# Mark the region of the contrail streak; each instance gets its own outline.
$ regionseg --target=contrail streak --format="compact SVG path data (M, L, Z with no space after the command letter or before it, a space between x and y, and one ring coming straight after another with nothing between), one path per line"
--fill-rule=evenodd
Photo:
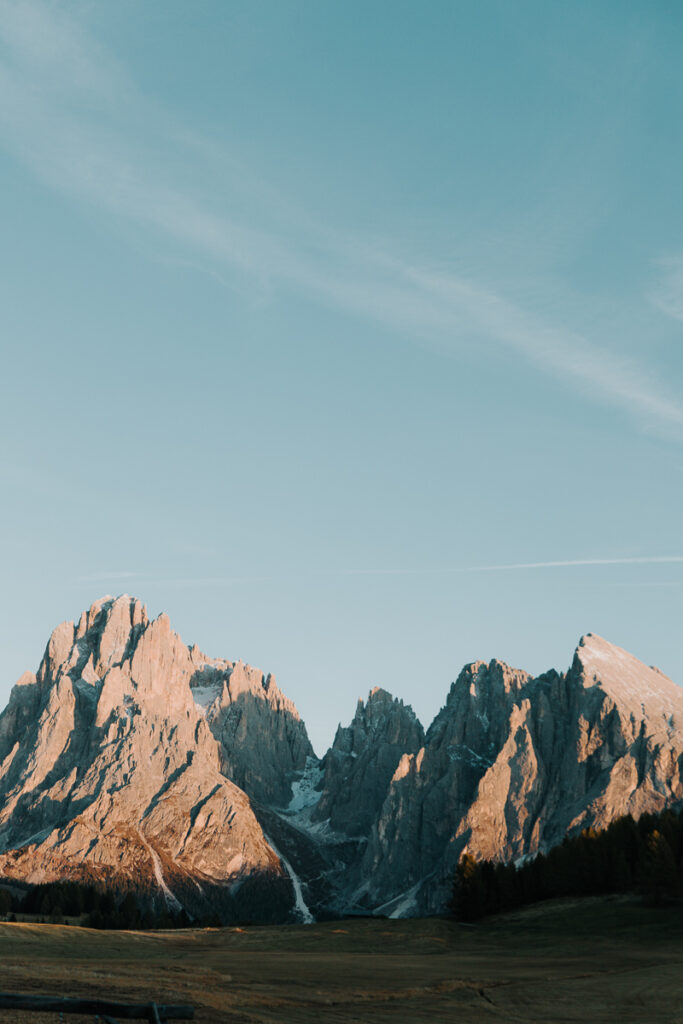
M78 585L134 578L141 584L157 586L222 585L274 582L279 580L306 579L321 577L452 575L501 572L559 568L619 566L683 564L683 555L666 555L611 558L576 559L512 563L458 567L388 568L373 568L325 569L263 575L248 574L184 578L174 577L163 578L138 572L116 572L78 577L71 581L71 585Z
M639 557L562 560L539 562L517 563L480 566L450 570L454 572L487 572L534 569L592 566L672 564L683 563L683 555L670 555L668 556L647 556Z

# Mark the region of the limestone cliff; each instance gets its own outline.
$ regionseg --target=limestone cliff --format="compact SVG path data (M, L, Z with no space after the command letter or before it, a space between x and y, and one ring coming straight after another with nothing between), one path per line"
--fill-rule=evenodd
M513 860L560 843L566 833L588 826L602 827L617 816L659 810L683 800L681 765L683 757L683 690L657 671L591 633L582 639L567 674L552 671L534 679L497 661L467 665L451 688L446 705L429 728L423 750L404 756L394 776L362 862L366 902L407 913L443 907L456 861L466 850L480 858Z
M142 605L128 596L96 602L76 623L65 622L53 632L36 677L26 674L14 688L0 722L0 873L34 882L64 878L105 881L120 888L133 887L161 895L171 907L180 903L196 911L230 906L247 881L261 880L282 917L294 899L285 869L264 836L247 793L229 778L232 771L241 784L260 795L289 788L294 771L311 747L294 707L280 696L273 683L256 688L262 675L246 667L213 662L183 644L164 614L150 623ZM226 729L222 714L245 693L244 678L254 681L250 707L251 721L241 729ZM220 681L211 709L206 707L207 669ZM262 769L252 741L260 728L266 733ZM245 735L252 743L240 744Z
M37 673L21 676L0 719L0 875L35 882L68 878L134 889L157 903L199 914L219 910L227 920L308 920L311 915L358 911L402 915L443 910L457 860L465 850L483 858L514 860L554 846L567 834L587 826L603 827L617 816L658 810L683 803L683 690L657 671L594 634L582 638L567 673L549 672L535 678L498 661L472 663L463 669L426 734L409 706L376 686L320 761L315 757L299 714L270 676L241 662L210 658L181 641L164 614L151 622L139 601L126 596L99 600L74 623L66 622L53 631Z
M322 762L323 776L321 798L312 815L312 821L327 821L333 830L351 836L368 835L383 804L390 781L402 756L407 752L417 751L424 741L424 731L411 708L376 686L370 693L366 704L359 700L354 718L348 727L339 726L333 744Z

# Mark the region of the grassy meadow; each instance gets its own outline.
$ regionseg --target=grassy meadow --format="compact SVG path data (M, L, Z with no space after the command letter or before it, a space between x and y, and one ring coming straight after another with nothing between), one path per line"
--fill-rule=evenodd
M555 901L493 918L469 927L442 918L407 921L357 919L303 926L233 928L140 933L89 930L81 927L20 922L0 924L0 990L88 996L138 1001L194 1003L197 1022L237 1024L300 1024L463 1022L623 1022L668 1024L683 1023L683 916L678 908L648 908L633 900L613 897ZM0 1011L0 1021L57 1022L59 1015Z

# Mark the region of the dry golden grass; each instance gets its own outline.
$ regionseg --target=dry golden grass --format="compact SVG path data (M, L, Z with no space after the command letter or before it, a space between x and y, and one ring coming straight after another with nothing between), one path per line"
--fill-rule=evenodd
M542 905L491 920L473 929L438 919L415 921L355 920L304 926L145 933L96 932L76 927L24 924L0 924L0 990L98 996L125 1000L194 1003L197 1021L254 1024L301 1024L464 1022L605 1022L683 1024L683 916L679 910L654 910L623 900L598 899ZM58 1015L0 1011L0 1021L55 1024Z

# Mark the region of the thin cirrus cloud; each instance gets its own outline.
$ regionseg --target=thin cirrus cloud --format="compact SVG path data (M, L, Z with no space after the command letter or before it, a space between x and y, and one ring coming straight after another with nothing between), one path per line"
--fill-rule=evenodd
M649 297L652 303L664 314L678 320L683 321L683 257L669 257L659 261L658 265L661 271L661 278L657 285L650 290Z
M30 0L0 0L0 142L48 185L169 241L178 249L178 261L203 268L223 282L229 276L245 277L266 291L280 284L329 307L376 322L447 350L475 341L501 346L530 364L567 382L596 401L625 410L646 427L683 440L683 402L637 362L623 358L561 324L553 324L503 297L498 291L462 275L444 274L415 259L395 257L361 237L352 237L300 218L285 231L289 204L270 189L253 188L251 175L225 153L220 157L231 169L228 188L214 184L195 194L182 170L212 156L212 145L175 126L168 113L140 94L118 62L63 10ZM234 214L235 196L250 190L254 216L248 224ZM683 314L680 289L677 299L667 302L670 315Z
M402 575L480 573L548 569L559 569L579 567L598 567L683 564L683 555L615 557L581 559L558 560L494 564L452 568L448 567L417 569L360 569L340 570L340 574L349 575Z
M650 556L615 558L599 558L504 564L474 567L459 571L482 572L488 572L512 570L582 567L655 565L678 564L683 563L683 555L670 555L668 556Z
M457 567L320 569L312 571L270 575L220 575L216 576L152 578L140 572L117 571L76 577L71 585L134 579L147 585L182 586L211 585L227 585L268 582L293 578L375 576L418 576L489 573L500 572L587 567L639 566L668 565L683 564L683 555L616 557L511 563Z

